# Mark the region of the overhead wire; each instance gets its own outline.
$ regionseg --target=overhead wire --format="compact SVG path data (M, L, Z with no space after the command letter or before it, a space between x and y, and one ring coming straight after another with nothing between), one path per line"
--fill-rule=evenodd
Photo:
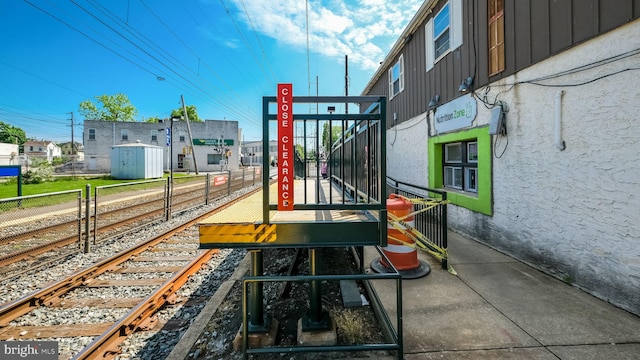
M122 38L126 41L163 66L168 70L203 92L203 93L207 94L209 93L174 69L166 64L148 51L140 46L117 30L112 26L108 24L104 21L83 7L74 0L71 0L71 2L92 17Z
M79 33L91 41L104 48L110 52L130 63L142 70L154 76L154 77L158 77L158 75L145 68L129 59L125 57L121 54L93 38L88 35L76 27L72 25L58 17L46 10L34 4L28 0L22 0L31 6L51 17L61 23Z
M48 79L11 64L9 64L1 60L0 59L0 64L2 64L13 69L24 73L33 77L51 84L56 86L60 88L76 94L85 97L89 98L90 97L83 93Z
M58 16L57 16L43 8L34 4L27 0L23 0L28 4L49 16L74 30L95 43L117 55L121 58L135 65L139 68L156 77L159 78L159 71L153 72L117 52L110 47L99 41L77 27L70 24ZM147 51L143 49L111 26L82 6L73 0L72 3L114 32L144 53L171 71L172 69ZM211 98L214 97L188 79L182 76L178 73L174 71L174 73L191 85L200 90ZM232 111L236 110L214 102L211 104L223 110L230 110ZM148 65L153 66L143 59L132 54L134 56ZM250 120L252 118L248 115Z
M258 45L259 46L269 68L271 72L275 75L276 79L281 77L278 67L272 65L272 62L269 56L268 52L266 52L258 32L255 27L252 17L247 8L244 0L241 0L242 6L249 23L253 32L256 37ZM275 67L275 71L274 68Z
M224 4L223 0L219 0L228 16L236 29L241 38L244 43L257 64L264 74L266 79L270 84L272 88L276 88L276 80L272 77L273 75L268 73L265 69L259 58L256 53L254 47L251 45L246 37L231 14L230 10L228 9L227 5Z
M225 52L220 49L217 43L213 42L211 38L207 37L207 38L220 56L228 61L228 65L232 67L235 71L235 73L241 76L245 79L247 83L262 84L262 83L254 78L250 79L246 77L249 73L249 72L237 67L238 62L233 60L229 59ZM209 23L208 29L212 29L217 32L220 37L224 37L219 32L215 24L211 20L209 16L204 16L205 20ZM178 2L188 16L193 20L193 23L198 24L198 21L190 12L184 5L182 2ZM201 6L200 2L195 1L195 5L199 8L201 14L207 14L207 11ZM267 88L261 88L262 92L265 93L267 92Z
M77 2L72 0L74 5L96 20L167 70L162 70L140 57L109 39L105 39L112 45L107 45L104 40L98 39L77 26L81 21L73 21L74 25L49 10L35 4L28 0L24 0L27 4L75 31L96 44L158 79L165 79L165 71L170 71L176 75L178 81L169 81L173 86L180 87L182 82L187 85L187 89L217 108L238 115L242 120L260 126L260 115L248 110L249 109L227 83L205 62L174 32L172 33L198 60L213 75L228 88L215 96L200 85L202 81L207 82L209 81L200 77L200 72L195 72L178 60L167 57L161 47L156 44L134 28L126 28L127 36L99 16ZM255 50L231 15L229 7L221 2L223 8L234 24L238 32L258 64L267 82L273 83L274 74L278 69L272 65L253 23L252 15L244 2L242 4L249 23L256 34L261 51L266 56L268 69L264 68L256 54ZM86 0L107 18L115 22L113 15L109 16L106 8L93 0ZM198 77L200 81L196 81L190 76L182 75L173 69L167 62L177 68L184 69L184 73ZM228 97L230 101L220 102L220 95ZM155 53L162 54L157 56L145 48L152 48ZM85 97L90 97L71 89L67 89ZM97 32L87 25L82 24L93 32ZM227 105L234 103L239 106L233 107ZM211 84L212 87L220 89L215 84ZM168 28L167 23L161 22L164 26ZM130 57L134 57L139 61L134 61ZM142 5L149 7L141 0ZM113 48L118 46L118 50Z
M216 85L201 77L193 70L178 59L173 56L167 51L129 24L125 23L126 26L120 24L126 31L142 42L170 63L177 68L181 68L185 74L189 74L196 77L191 79L195 82L202 80L206 82L211 86L219 89ZM243 112L244 107L230 108L225 102L221 104L210 98L196 96L219 109L237 113L241 117L246 117L250 119L253 115ZM200 61L200 56L190 47L149 7L141 0L140 1L144 7L184 46ZM123 21L108 9L93 0L88 0L95 7L113 21L117 23ZM204 93L205 96L211 97L210 93ZM181 88L181 89L189 91L188 89ZM208 69L209 67L205 64Z
M141 37L144 37L147 41L146 46L152 47L148 44L151 44L157 48L152 50L168 61L173 67L166 64L134 41L104 21L87 9L83 7L75 1L71 0L76 6L122 38L161 65L198 90L207 97L206 100L210 102L213 106L233 112L237 112L237 109L232 108L225 104L216 102L214 96L197 84L195 79L188 79L186 74L190 72L196 74L191 69L178 60L174 61L170 59L165 55L168 52L162 50L159 46L145 36L138 32L141 36L136 36L139 41ZM185 70L183 73L178 72L175 68L181 67ZM124 27L129 33L135 36L128 28ZM155 13L151 13L158 19L159 19ZM167 25L163 22L161 23L165 25Z
M149 13L150 13L172 34L194 57L198 59L199 63L204 65L216 79L222 83L227 86L229 91L232 92L231 88L224 80L221 76L209 66L207 62L202 61L202 57L201 57L177 34L160 18L143 0L139 0L143 5ZM218 87L218 86L199 76L199 71L197 74L189 69L191 71L210 85L220 90L225 90ZM253 115L247 113L244 115L250 119ZM239 106L240 111L243 111L244 107ZM229 97L232 102L233 98Z

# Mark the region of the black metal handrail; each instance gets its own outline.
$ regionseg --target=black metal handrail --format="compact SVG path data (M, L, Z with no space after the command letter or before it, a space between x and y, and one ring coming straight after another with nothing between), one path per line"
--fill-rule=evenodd
M432 242L442 249L447 249L447 207L445 203L415 215L415 228ZM411 198L413 197L433 199L443 201L447 200L447 195L446 191L432 189L403 182L397 180L387 176L387 197L392 193ZM441 261L442 269L447 269L447 258L445 253ZM420 210L421 204L416 204L414 210Z

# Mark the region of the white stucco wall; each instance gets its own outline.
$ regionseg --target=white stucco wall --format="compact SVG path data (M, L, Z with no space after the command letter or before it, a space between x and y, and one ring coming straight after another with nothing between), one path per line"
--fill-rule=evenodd
M493 159L493 216L482 215L456 206L449 207L449 226L476 238L636 314L640 314L640 119L638 114L640 70L624 70L639 67L640 21L635 21L622 27L524 70L498 84L492 84L487 98L492 99L497 95L510 106L507 115L508 144L501 158L495 156L503 151L507 138L503 137ZM539 82L557 87L538 86L527 82L534 79L572 69L636 50L636 54L594 68ZM554 145L555 100L560 91L564 91L561 108L561 131L567 148L562 151ZM483 113L479 111L479 118L489 118Z
M427 149L428 131L427 114L422 114L387 130L386 138L387 148L387 174L396 180L407 183L424 187L428 187L428 153Z

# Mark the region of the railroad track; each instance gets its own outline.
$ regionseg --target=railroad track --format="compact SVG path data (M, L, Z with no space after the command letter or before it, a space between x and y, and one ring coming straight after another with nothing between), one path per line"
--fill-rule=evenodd
M48 227L31 229L25 224L26 230L18 233L3 235L0 239L0 271L2 275L1 281L20 274L26 271L32 271L39 264L46 264L50 261L79 252L83 245L80 240L87 236L84 232L86 218L79 220L71 215L69 220ZM100 222L98 227L94 215L90 216L89 222L94 225L88 236L91 240L92 245L104 242L127 232L133 232L154 222L159 222L165 219L164 198L159 199L151 193L138 198L136 203L113 201L97 216ZM192 185L182 187L177 185L171 207L173 212L186 211L195 207L203 205L204 190ZM241 189L246 182L245 178L232 178L229 190L235 191ZM221 198L226 194L228 189L215 189L210 193L210 198Z
M219 254L217 250L198 250L199 240L197 223L206 217L231 205L233 201L192 219L160 235L141 242L131 248L74 273L47 286L0 307L0 340L17 339L43 339L90 338L90 342L85 348L75 353L60 355L71 356L77 359L112 358L120 352L118 345L135 331L148 329L154 326L156 313L165 306L183 302L179 295L180 288L211 259ZM260 189L257 189L234 200L238 201ZM66 316L72 314L87 314L86 317ZM125 298L114 295L126 293ZM51 319L43 324L42 318Z

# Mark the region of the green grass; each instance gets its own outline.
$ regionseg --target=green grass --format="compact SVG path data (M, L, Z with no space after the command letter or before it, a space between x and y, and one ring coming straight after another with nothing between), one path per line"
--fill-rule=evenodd
M57 177L54 181L37 184L22 184L22 195L24 196L66 191L73 190L85 190L87 184L91 185L92 197L95 187L141 181L139 180L117 180L106 177L89 177L85 178L75 177ZM17 197L17 185L15 181L0 183L0 199Z

